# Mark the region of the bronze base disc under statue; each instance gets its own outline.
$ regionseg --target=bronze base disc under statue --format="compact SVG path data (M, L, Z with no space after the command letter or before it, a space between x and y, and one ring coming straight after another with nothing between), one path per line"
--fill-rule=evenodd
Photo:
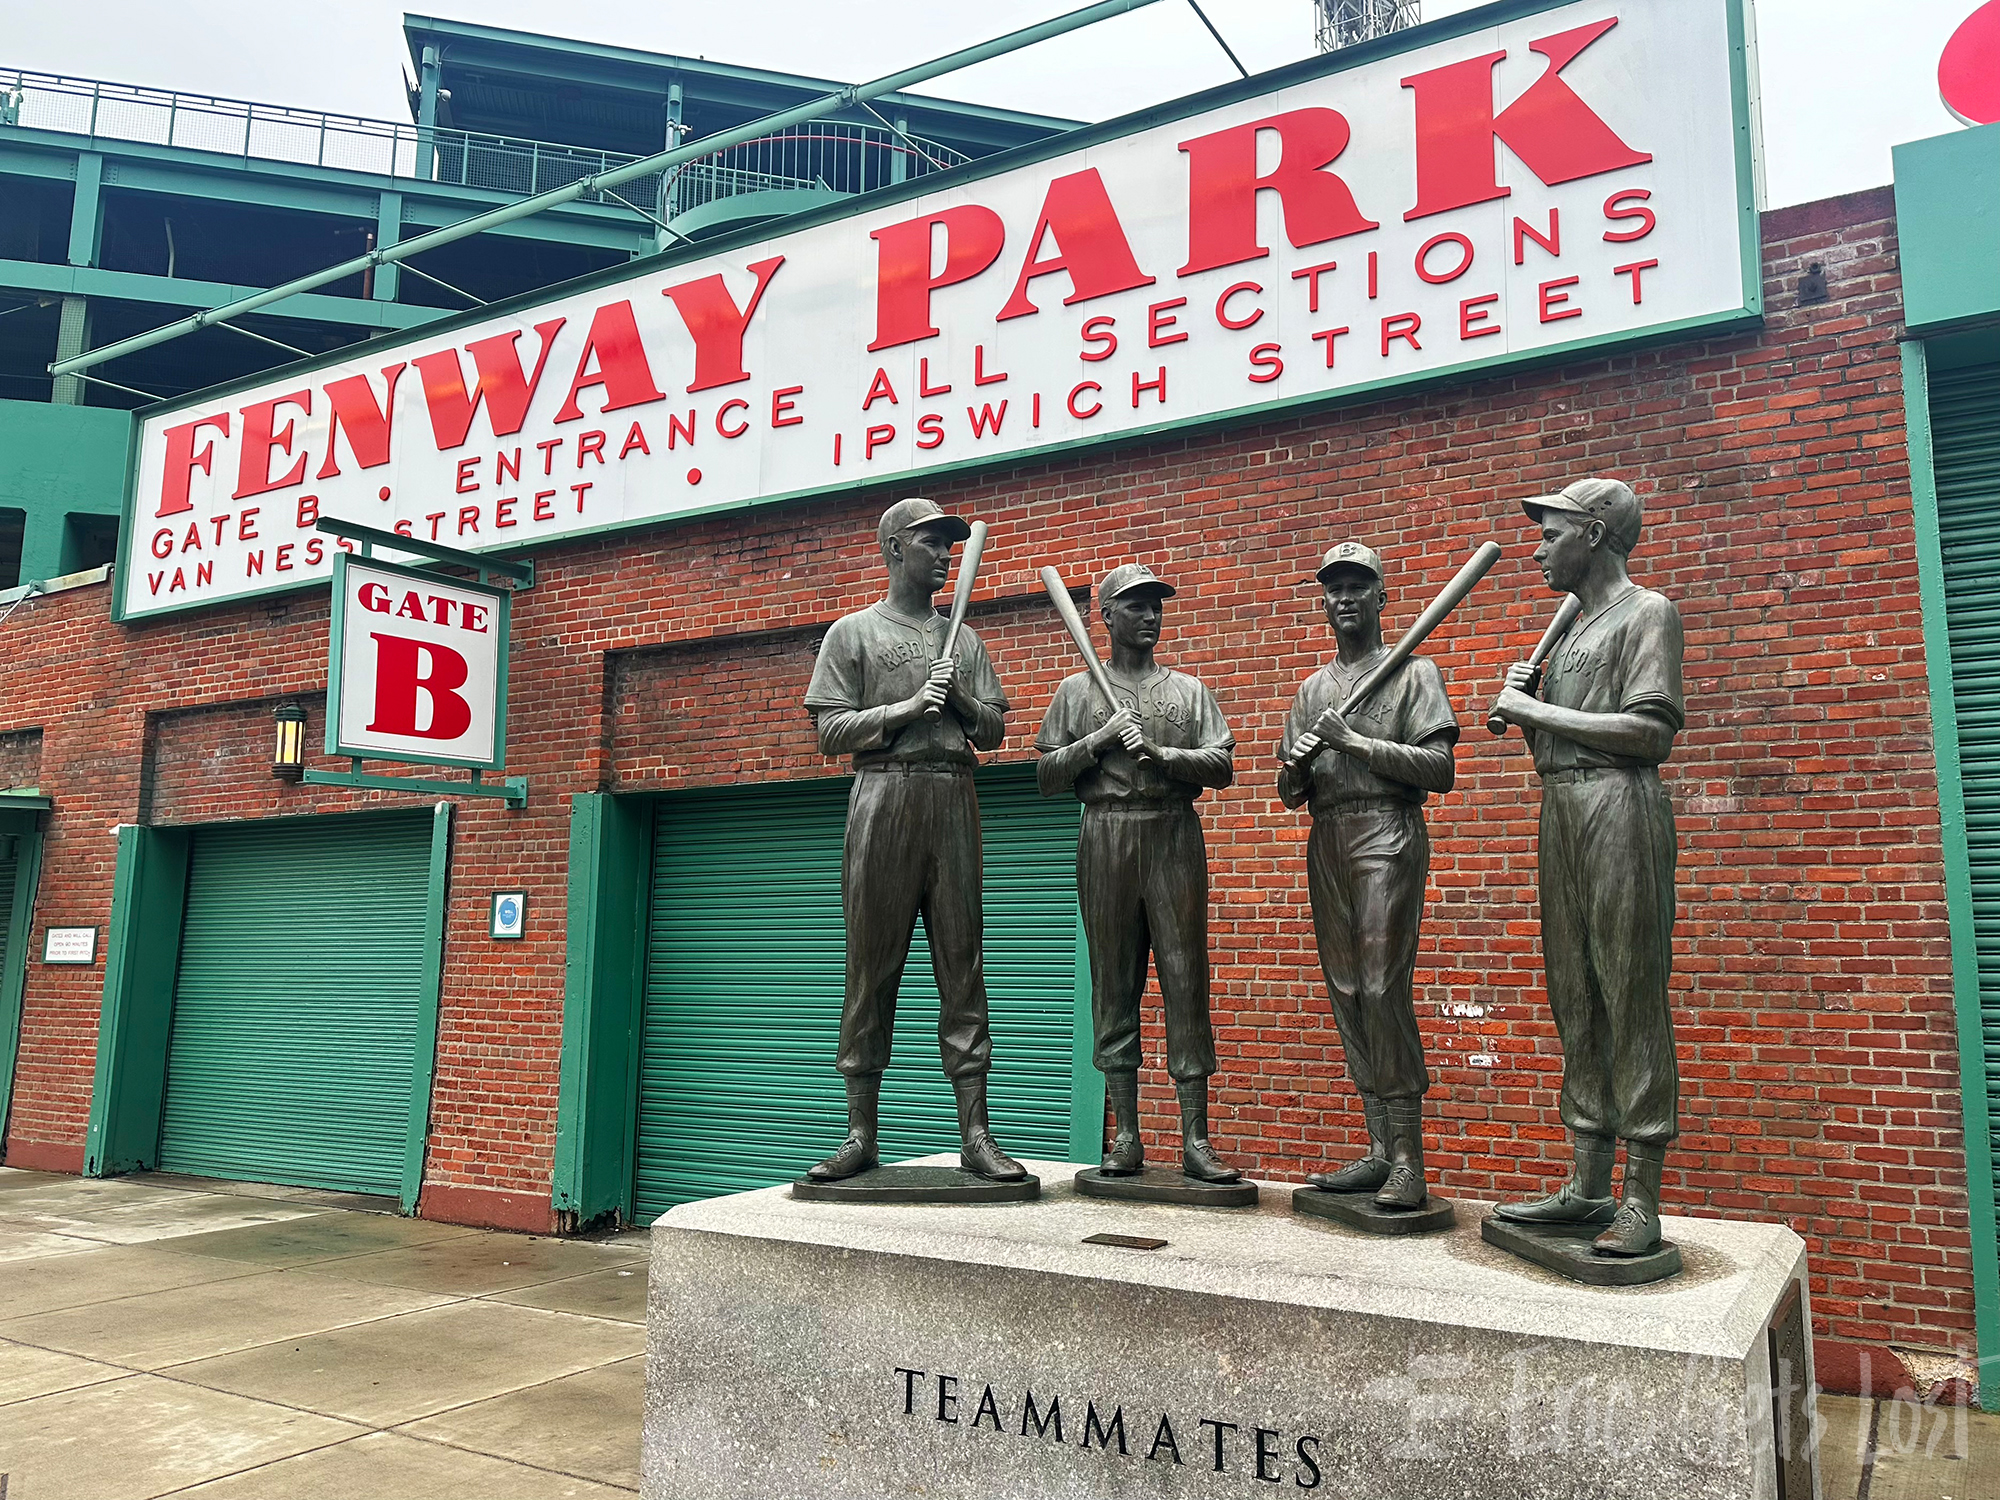
M1094 1167L1078 1172L1073 1180L1078 1194L1103 1199L1231 1208L1255 1206L1259 1195L1257 1184L1247 1180L1225 1183L1205 1182L1168 1169L1149 1166L1134 1174L1109 1175Z
M1452 1227L1456 1220L1453 1202L1430 1194L1421 1207L1411 1210L1385 1208L1375 1204L1373 1192L1339 1193L1301 1185L1291 1196L1294 1212L1328 1219L1365 1233L1388 1236L1431 1233Z
M995 1181L959 1167L915 1165L877 1166L847 1178L821 1182L803 1177L791 1185L791 1197L805 1201L889 1204L956 1203L1012 1203L1036 1200L1040 1194L1040 1180L1032 1174L1021 1181Z
M1682 1255L1677 1245L1663 1240L1656 1250L1641 1256L1600 1255L1592 1247L1593 1240L1603 1231L1604 1225L1536 1225L1511 1222L1494 1215L1483 1220L1481 1234L1485 1242L1583 1284L1608 1286L1633 1286L1663 1280L1682 1271Z

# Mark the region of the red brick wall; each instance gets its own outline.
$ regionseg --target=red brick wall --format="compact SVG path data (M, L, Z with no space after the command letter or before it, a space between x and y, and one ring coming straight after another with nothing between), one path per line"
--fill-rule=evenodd
M1073 663L1034 581L1043 562L1080 584L1135 556L1179 583L1163 653L1213 686L1239 737L1239 785L1205 803L1213 871L1216 1007L1224 1057L1216 1125L1227 1152L1262 1174L1291 1179L1358 1144L1358 1118L1315 967L1301 863L1306 824L1274 799L1272 749L1292 693L1329 647L1306 577L1332 537L1353 534L1385 552L1397 629L1488 535L1509 555L1432 643L1465 725L1458 790L1431 809L1435 884L1420 975L1422 1021L1436 1076L1433 1166L1448 1190L1474 1196L1536 1192L1568 1156L1555 1108L1560 1056L1541 991L1533 869L1536 787L1518 738L1493 740L1481 724L1501 665L1524 654L1551 612L1517 500L1592 471L1633 478L1650 512L1634 575L1678 599L1688 627L1689 722L1668 769L1682 830L1675 987L1686 1104L1666 1195L1678 1211L1782 1218L1810 1239L1818 1330L1825 1340L1969 1349L1973 1317L1942 873L1902 420L1892 202L1883 190L1768 216L1765 329L931 487L934 495L993 524L979 620L1016 708L1002 758L1022 759L1051 690ZM798 705L817 633L878 594L877 494L701 520L547 551L515 617L509 767L534 783L525 811L461 803L455 845L426 1210L452 1217L545 1223L559 1062L568 794L828 773ZM40 918L104 921L115 822L204 820L359 805L349 794L277 785L264 774L275 698L311 695L316 742L325 664L325 597L209 611L180 622L117 629L97 589L28 602L0 632L10 682L0 729L44 728L41 785L57 798ZM74 1147L85 1129L100 972L31 969L9 1159ZM530 892L529 937L506 945L485 938L487 896L502 886ZM1794 283L1811 260L1827 264L1832 300L1799 308ZM1166 1128L1164 1077L1147 1076L1154 1130Z

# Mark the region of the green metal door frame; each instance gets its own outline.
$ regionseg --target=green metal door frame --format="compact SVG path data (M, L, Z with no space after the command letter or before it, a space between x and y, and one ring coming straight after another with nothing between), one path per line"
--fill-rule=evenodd
M610 1213L632 1220L645 939L654 798L593 793L572 798L569 847L564 1021L552 1203L558 1214L572 1217L577 1228Z
M84 1175L101 1176L152 1169L158 1165L161 1119L193 826L164 828L120 825L111 919L108 933L95 1076L86 1144ZM424 965L404 1160L399 1198L404 1213L415 1211L421 1190L433 1086L441 990L453 803L442 801L433 808L424 934Z
M1991 1362L2000 1356L2000 1243L1996 1243L1991 1107L1986 1080L1971 865L1946 606L1945 580L1929 402L1929 363L1924 343L1912 340L1901 344L1905 409L1928 684L1933 726L1960 1071L1978 1352L1982 1369L2000 1368ZM1981 1404L1993 1408L1996 1394L1981 1381Z
M18 1047L35 898L42 853L41 813L33 809L0 807L0 837L18 840L13 900L9 911L0 911L0 930L4 930L4 962L0 962L0 1145L4 1145Z
M1094 1063L1094 1030L1088 945L1079 910L1076 932L1071 1118L1069 1131L1071 1160L1095 1166L1103 1153L1105 1132L1105 1079Z
M421 1193L434 1083L437 1035L440 1017L453 803L442 799L433 808L430 855L423 944L424 972L420 987L420 1008L417 1022L409 1119L399 1199L404 1214L415 1214Z
M169 1035L178 962L190 840L187 829L119 825L113 897L107 940L94 1084L86 1143L84 1175L96 1177L152 1168L157 1165Z

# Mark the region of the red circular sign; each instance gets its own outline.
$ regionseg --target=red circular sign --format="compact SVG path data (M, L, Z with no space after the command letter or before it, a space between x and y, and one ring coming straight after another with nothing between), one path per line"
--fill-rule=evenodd
M1973 125L2000 123L2000 0L1988 0L1961 25L1948 42L1939 65L1939 88L1946 107L1960 120Z

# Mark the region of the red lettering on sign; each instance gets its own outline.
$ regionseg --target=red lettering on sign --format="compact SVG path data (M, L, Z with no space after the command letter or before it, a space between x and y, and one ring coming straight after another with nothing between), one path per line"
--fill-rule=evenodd
M1257 198L1262 191L1278 193L1288 240L1297 249L1377 228L1361 211L1343 178L1324 170L1341 156L1352 140L1348 120L1333 108L1315 107L1291 111L1181 143L1179 149L1189 157L1189 250L1182 276L1267 256L1270 252L1257 238ZM1270 173L1259 176L1256 167L1259 134L1269 130L1280 139L1280 160Z
M1549 224L1546 236L1520 217L1513 218L1514 265L1521 266L1525 264L1525 240L1531 239L1550 255L1561 257L1560 209L1552 206L1549 211Z
M992 266L1004 245L1005 229L999 214L980 205L962 205L876 230L870 236L878 243L877 336L867 347L872 352L937 336L940 332L931 319L932 293L976 276ZM945 249L944 266L933 276L934 245L938 228L944 231Z
M1110 358L1118 348L1118 339L1112 330L1116 320L1109 316L1099 315L1086 320L1080 331L1080 335L1087 348L1079 353L1079 358L1086 362L1098 362Z
M1603 210L1607 219L1614 222L1638 220L1640 227L1635 230L1607 231L1604 235L1604 241L1612 243L1628 243L1647 237L1657 225L1657 215L1645 205L1652 195L1648 189L1624 190L1606 200Z
M419 371L437 450L448 451L465 444L475 412L484 404L494 437L509 436L521 430L556 336L567 320L557 318L534 326L541 345L532 374L525 373L516 346L523 330L517 330L474 341L464 347L472 355L478 378L471 393L467 393L461 359L455 348L415 357L413 362Z
M996 322L1039 312L1026 293L1032 280L1061 271L1069 276L1073 291L1063 302L1068 305L1154 283L1155 278L1141 272L1097 168L1058 177L1048 188L1013 294L997 316ZM1044 238L1053 235L1058 253L1048 259L1038 259Z
M916 440L916 446L922 450L934 449L942 444L945 438L945 434L942 415L934 412L921 416L916 423L916 428L919 435Z
M1530 49L1548 59L1541 77L1504 111L1494 112L1494 67L1508 56L1505 50L1486 54L1401 80L1415 95L1417 203L1404 217L1408 221L1507 196L1512 190L1498 182L1494 140L1502 141L1543 183L1551 186L1649 162L1654 158L1627 145L1559 76L1569 63L1618 24L1614 17L1529 43Z
M1008 406L1008 401L1003 399L996 410L991 403L984 403L977 412L972 406L966 407L974 438L979 439L990 433L996 436L1000 434Z
M370 632L378 648L374 719L367 727L369 732L437 740L453 740L463 735L471 725L471 707L456 690L465 685L471 672L466 658L448 647L395 635ZM428 724L418 725L420 700L429 700Z
M197 451L195 447L195 435L204 427L215 429L226 439L231 432L231 412L222 411L167 429L165 433L164 473L160 504L156 512L156 518L187 511L193 508L189 497L193 470L198 468L205 474L212 474L213 442L206 443Z
M1246 329L1262 319L1265 310L1260 307L1252 308L1247 317L1237 318L1230 313L1228 305L1231 299L1242 293L1262 294L1264 290L1262 285L1252 282L1239 282L1225 289L1218 297L1215 309L1216 320L1224 328L1234 330Z
M878 367L875 376L860 409L865 413L878 400L885 399L892 404L899 404L899 399L885 368Z
M357 375L330 382L325 388L330 413L326 455L315 477L325 479L338 476L337 442L344 429L356 462L364 469L381 466L390 459L395 390L406 364L400 363L382 369L385 390L384 399L378 404L367 376Z
M687 388L690 393L751 379L743 366L742 343L747 329L773 276L786 259L781 254L752 264L747 268L757 279L748 303L739 309L721 273L662 290L662 294L674 302L694 341L696 354L694 380Z
M606 398L600 412L609 412L665 399L665 394L657 388L642 344L630 300L604 305L596 311L565 402L552 419L558 423L582 418L579 394L587 388L601 387Z

